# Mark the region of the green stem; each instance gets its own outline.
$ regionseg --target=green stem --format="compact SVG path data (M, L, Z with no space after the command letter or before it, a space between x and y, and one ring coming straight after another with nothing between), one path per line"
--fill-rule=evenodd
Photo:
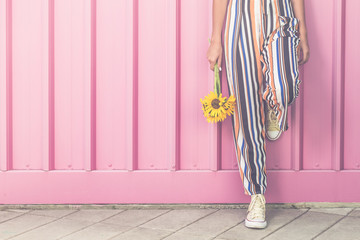
M219 70L217 62L214 67L214 92L219 96L221 92L221 86L220 81Z
M220 82L219 69L217 61L214 67L214 91L217 95L218 96L220 95L221 91L221 86ZM209 37L208 41L209 39L209 44L211 44L211 41Z

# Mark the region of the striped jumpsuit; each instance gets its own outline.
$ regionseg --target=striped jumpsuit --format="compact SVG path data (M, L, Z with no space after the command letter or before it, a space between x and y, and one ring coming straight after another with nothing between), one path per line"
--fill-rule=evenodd
M264 194L267 186L267 180L265 163L266 155L265 130L265 103L274 110L278 119L280 129L287 131L286 122L287 106L293 102L299 93L299 78L297 50L300 42L298 20L294 15L291 0L229 0L227 10L224 34L224 48L228 88L230 94L236 96L236 107L231 119L237 160L246 195Z

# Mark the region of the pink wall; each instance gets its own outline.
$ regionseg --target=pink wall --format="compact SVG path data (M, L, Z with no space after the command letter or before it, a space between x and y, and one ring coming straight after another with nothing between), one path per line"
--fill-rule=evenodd
M213 89L212 73L208 68L206 54L211 28L211 0L31 0L0 0L0 203L13 204L46 203L233 203L248 202L249 198L244 196L235 156L230 119L216 126L206 122L201 111L200 99ZM357 58L360 54L359 0L306 0L306 13L311 56L309 62L301 68L301 95L290 109L289 129L277 142L267 142L268 189L266 194L268 202L360 201L360 149L357 138L360 134L358 96L360 89L360 69L357 65ZM225 74L221 85L224 93L228 97Z

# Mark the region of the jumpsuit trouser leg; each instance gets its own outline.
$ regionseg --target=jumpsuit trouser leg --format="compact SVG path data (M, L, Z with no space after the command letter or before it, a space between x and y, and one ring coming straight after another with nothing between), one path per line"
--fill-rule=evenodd
M240 175L244 186L245 194L249 195L265 193L267 186L267 178L265 162L266 158L265 123L265 103L274 110L279 121L279 127L285 132L285 123L288 105L292 103L299 93L299 81L297 48L300 40L298 36L298 19L294 17L291 0L229 0L227 11L224 35L224 50L229 94L234 95L236 99L236 107L231 118L235 149Z

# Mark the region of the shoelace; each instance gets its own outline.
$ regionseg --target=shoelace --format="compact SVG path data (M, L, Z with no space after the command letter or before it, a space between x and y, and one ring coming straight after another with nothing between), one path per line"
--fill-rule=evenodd
M251 202L249 208L250 215L252 219L256 219L259 218L264 219L265 217L265 199L259 195L255 195L253 200Z
M267 128L269 131L280 131L280 130L277 118L274 111L271 109L267 110L269 111L268 115Z

